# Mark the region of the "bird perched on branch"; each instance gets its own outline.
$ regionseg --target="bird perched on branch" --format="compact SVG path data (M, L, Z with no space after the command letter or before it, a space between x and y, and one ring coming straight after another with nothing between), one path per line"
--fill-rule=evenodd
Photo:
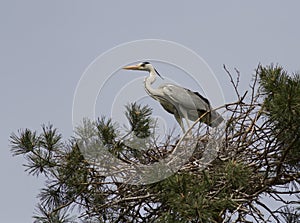
M144 86L146 91L151 97L160 102L163 108L168 112L174 115L181 128L184 133L185 129L182 119L183 117L185 120L189 129L190 125L188 120L195 121L200 117L203 116L200 121L212 127L217 127L223 120L222 116L217 112L212 109L208 100L197 92L194 92L190 90L173 84L167 83L161 85L156 89L151 86L156 80L157 76L161 76L155 68L148 62L143 62L136 65L127 66L122 69L130 70L149 71L149 76L145 78L144 82Z

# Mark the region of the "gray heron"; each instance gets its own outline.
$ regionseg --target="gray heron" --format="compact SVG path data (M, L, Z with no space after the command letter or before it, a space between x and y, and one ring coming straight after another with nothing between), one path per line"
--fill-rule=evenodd
M167 83L161 85L156 89L151 86L156 80L157 76L161 76L155 68L148 62L143 62L136 65L134 65L123 67L123 69L130 70L148 71L149 75L144 80L144 86L146 91L151 97L159 102L166 111L174 115L181 128L184 133L185 131L184 125L182 119L183 118L186 120L187 126L190 127L189 121L187 120L196 121L199 117L203 116L200 121L212 127L217 127L223 120L222 116L211 108L209 101L198 92L194 92L186 88L179 86L173 84Z

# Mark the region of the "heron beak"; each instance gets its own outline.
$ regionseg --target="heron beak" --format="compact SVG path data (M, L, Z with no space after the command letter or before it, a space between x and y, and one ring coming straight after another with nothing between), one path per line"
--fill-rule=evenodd
M130 70L139 70L139 66L137 65L133 65L129 66L123 67L123 69Z

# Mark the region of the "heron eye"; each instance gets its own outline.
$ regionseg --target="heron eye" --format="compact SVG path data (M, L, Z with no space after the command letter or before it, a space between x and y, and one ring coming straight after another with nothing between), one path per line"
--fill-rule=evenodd
M143 67L144 67L148 64L151 64L148 62L144 62L140 65Z

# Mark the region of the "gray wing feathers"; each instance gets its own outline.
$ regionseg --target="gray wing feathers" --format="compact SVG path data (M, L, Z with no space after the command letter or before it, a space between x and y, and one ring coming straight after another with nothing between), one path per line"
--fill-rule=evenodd
M207 110L209 109L209 105L203 100L199 97L193 92L187 89L174 85L167 84L165 85L160 86L160 88L166 97L171 101L187 109L196 110Z
M173 108L177 110L172 113L178 113L182 117L187 116L188 119L194 121L198 119L202 115L206 112L212 110L212 109L208 100L202 96L197 92L193 92L188 89L183 88L172 84L162 84L159 88L164 95L166 102L172 104ZM216 111L212 111L204 117L202 121L211 126L214 127L218 126L223 120L222 116L218 113Z

